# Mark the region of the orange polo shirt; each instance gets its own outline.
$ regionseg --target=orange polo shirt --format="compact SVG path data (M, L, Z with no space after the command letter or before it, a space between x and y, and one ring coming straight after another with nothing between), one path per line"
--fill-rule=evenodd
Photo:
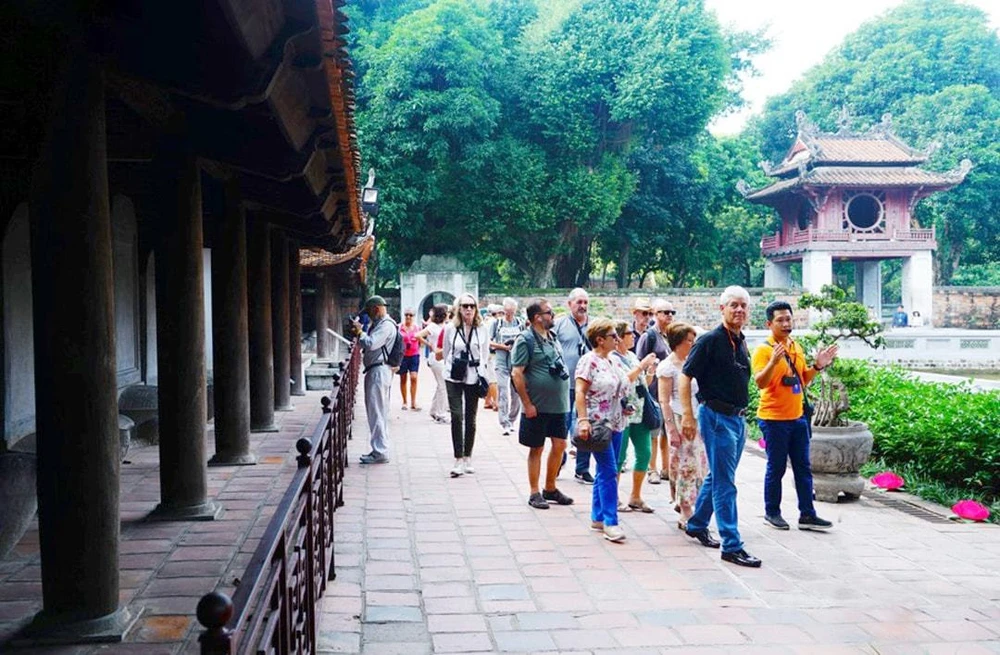
M769 385L761 390L761 394L757 417L764 420L794 420L803 416L803 396L805 389L799 394L794 393L793 387L782 385L782 377L793 375L786 359L782 358L775 366ZM771 357L775 343L772 335L765 343L758 346L754 351L751 364L754 375L766 367ZM804 381L804 374L807 367L804 351L795 341L789 340L786 350L798 373L800 381Z

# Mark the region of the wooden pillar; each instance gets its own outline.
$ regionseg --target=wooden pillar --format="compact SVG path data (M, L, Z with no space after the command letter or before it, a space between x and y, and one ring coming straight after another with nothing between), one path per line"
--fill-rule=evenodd
M291 396L305 396L305 388L302 367L302 302L301 271L299 251L299 244L293 240L289 244L289 289L290 311L290 362Z
M250 412L252 432L273 432L277 430L274 420L274 388L272 338L270 229L267 221L255 216L249 220L248 237L248 319L250 375Z
M119 451L112 248L107 169L104 79L98 64L82 47L70 44L66 63L52 97L51 120L33 175L30 208L36 398L51 400L40 404L36 415L38 512L43 608L19 636L28 642L68 643L88 640L119 641L130 622L129 611L119 607Z
M331 337L328 332L330 307L329 282L326 274L319 271L316 275L316 289L315 318L317 335L316 346L316 354L318 359L325 359L330 357L331 353L329 345Z
M213 242L212 263L213 356L215 453L209 462L210 466L256 464L256 459L250 450L250 417L246 221L237 179L227 181L225 195L225 212L218 222Z
M272 235L271 258L272 285L271 289L272 305L274 405L276 411L289 411L293 409L290 399L290 325L289 250L287 237L277 232Z
M160 473L161 501L149 518L159 520L212 520L222 508L207 499L207 472L205 446L207 388L204 301L203 229L202 212L201 173L194 155L171 144L158 158L157 175L162 186L159 200L161 209L155 259Z

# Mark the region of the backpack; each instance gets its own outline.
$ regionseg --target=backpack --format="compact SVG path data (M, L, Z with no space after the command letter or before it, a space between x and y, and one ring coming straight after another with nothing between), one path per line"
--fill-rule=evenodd
M401 365L404 349L404 341L402 333L399 330L399 326L389 318L385 318L396 327L395 335L395 339L390 348L386 346L382 347L383 356L386 364L391 368L397 368Z

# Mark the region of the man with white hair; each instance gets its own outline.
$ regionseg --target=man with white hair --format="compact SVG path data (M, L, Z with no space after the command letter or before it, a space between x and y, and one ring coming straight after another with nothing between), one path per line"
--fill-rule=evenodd
M722 321L718 327L702 335L695 343L684 365L679 381L679 394L683 411L681 427L684 438L693 439L700 430L709 464L709 474L704 481L696 502L694 513L687 523L685 533L706 547L717 548L721 545L709 532L708 525L714 511L722 545L722 560L741 566L760 567L762 561L746 552L738 528L737 499L735 475L746 440L746 409L749 402L750 356L742 330L748 319L750 294L742 287L730 286L722 292L719 303ZM691 378L698 381L700 407L696 425L691 402Z
M512 392L510 358L515 339L525 328L524 324L516 314L519 305L515 299L507 296L502 303L503 314L492 324L490 334L490 347L495 353L495 366L499 411L499 420L505 436L512 434L514 423L521 411L521 402L517 392Z
M571 379L575 379L577 365L581 357L593 347L585 335L589 322L589 295L585 289L577 287L570 292L567 303L569 314L561 317L555 322L554 331L559 341L567 371ZM594 485L594 478L590 471L591 452L578 451L576 457L575 478L579 483ZM575 408L575 384L569 384L569 411L566 418L568 434L573 435L576 421Z

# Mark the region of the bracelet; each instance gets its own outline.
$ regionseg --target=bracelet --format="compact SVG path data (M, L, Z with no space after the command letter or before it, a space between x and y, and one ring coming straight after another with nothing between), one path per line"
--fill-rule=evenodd
M584 418L579 418L578 417L577 422L584 421L590 422L590 419L586 417L582 417Z
M818 372L822 372L825 368L826 367L822 367L822 368L818 366L814 363L812 366L813 369Z

